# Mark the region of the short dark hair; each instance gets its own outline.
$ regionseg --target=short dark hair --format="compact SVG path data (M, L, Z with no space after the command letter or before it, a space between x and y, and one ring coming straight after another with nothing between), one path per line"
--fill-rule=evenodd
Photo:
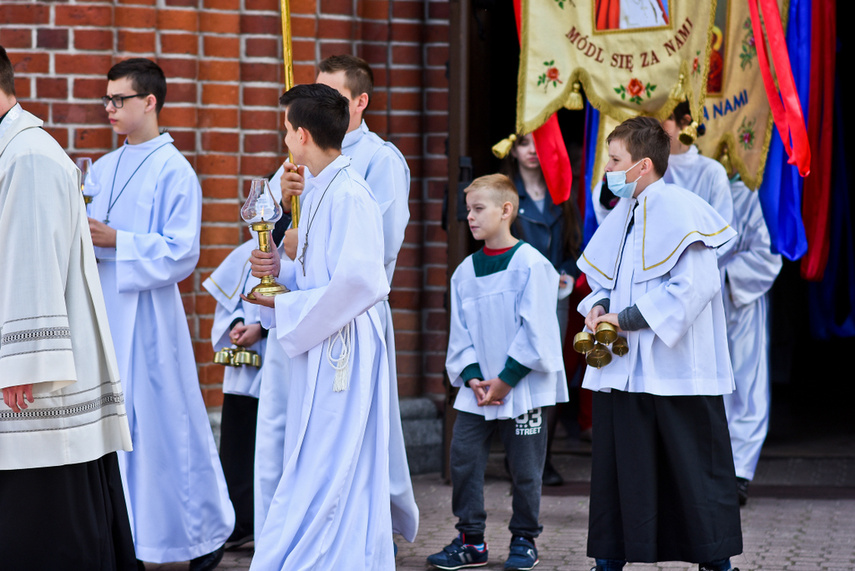
M333 55L321 61L319 65L319 71L323 73L334 73L340 71L345 72L345 85L350 91L352 97L357 97L363 93L367 94L370 102L373 96L374 82L373 72L366 61L358 57L347 54Z
M646 157L651 160L655 171L660 177L664 175L667 169L670 153L670 137L657 120L651 117L641 116L625 120L610 133L607 138L607 143L618 140L623 142L633 161L637 161Z
M10 96L15 96L14 69L4 47L0 45L0 90Z
M324 150L341 149L341 145L349 124L349 101L336 90L323 84L301 84L291 88L280 97L280 103L286 107L287 119L294 129L302 128L310 133L315 143Z
M676 105L670 117L670 119L674 120L677 126L682 129L689 125L694 119L691 114L689 104L687 100L684 100ZM698 136L703 136L705 133L705 125L701 123L697 125L697 132ZM686 116L690 117L687 122Z
M126 77L130 79L133 88L139 93L148 93L154 95L156 99L156 112L159 113L163 106L167 91L166 79L163 70L154 62L145 58L130 58L114 65L109 71L107 75L108 80L113 81Z

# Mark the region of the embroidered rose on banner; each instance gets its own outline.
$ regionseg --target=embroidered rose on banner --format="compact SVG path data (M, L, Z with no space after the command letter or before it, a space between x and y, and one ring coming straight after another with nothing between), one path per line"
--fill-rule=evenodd
M756 46L750 17L745 20L743 24L743 29L745 32L741 45L741 51L739 55L740 59L740 66L744 71L747 67L751 67L756 56Z
M738 140L739 142L745 150L749 150L753 148L756 137L755 132L755 128L756 118L748 121L747 117L744 117L738 131Z
M626 86L622 85L613 89L620 97L638 105L642 105L644 101L643 97L649 99L657 86L649 83L644 84L637 78L632 78Z
M554 66L554 60L553 60L542 63L547 69L539 76L537 84L539 86L543 85L545 91L551 85L554 87L564 82L560 78L560 73L557 67Z

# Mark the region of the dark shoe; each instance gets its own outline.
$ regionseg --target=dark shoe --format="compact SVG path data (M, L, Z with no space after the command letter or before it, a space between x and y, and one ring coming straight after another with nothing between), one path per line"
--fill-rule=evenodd
M224 549L228 551L229 550L236 549L254 540L253 533L246 534L242 533L238 535L233 533L229 538L224 545Z
M726 566L726 571L739 571L738 568L731 567L729 559L724 559L713 562L707 563L702 563L698 565L699 571L725 571Z
M221 546L216 550L208 554L192 559L189 566L189 571L212 571L218 566L222 559L224 554L224 546Z
M137 570L140 571L145 571L145 566L144 562L140 560L136 560L137 564Z
M488 561L488 551L485 542L483 550L479 550L473 545L469 544L465 544L462 535L459 535L447 546L440 552L427 557L428 563L439 569L447 571L454 571L459 569L484 566Z
M509 555L504 565L505 571L526 571L530 570L539 563L537 551L534 541L520 536L514 536L511 542Z
M748 489L750 481L744 478L738 477L736 479L736 484L739 503L740 507L746 505L748 498Z
M542 478L542 484L545 486L561 486L564 482L563 478L556 470L548 458L545 463Z

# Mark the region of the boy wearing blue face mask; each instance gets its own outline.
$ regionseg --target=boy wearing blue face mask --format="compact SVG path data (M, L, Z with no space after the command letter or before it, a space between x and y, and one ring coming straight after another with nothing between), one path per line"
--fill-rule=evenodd
M734 237L736 233L712 207L690 191L661 180L668 165L670 138L656 119L640 117L625 121L608 136L609 160L606 170L607 184L620 200L595 233L578 262L593 291L578 306L592 332L601 322L611 323L626 340L629 351L601 368L587 367L582 387L594 391L593 433L597 435L592 460L588 555L596 559L596 571L620 570L627 562L687 561L699 564L700 571L728 571L731 557L742 552L742 542L738 501L733 482L735 477L722 396L734 390L715 249Z

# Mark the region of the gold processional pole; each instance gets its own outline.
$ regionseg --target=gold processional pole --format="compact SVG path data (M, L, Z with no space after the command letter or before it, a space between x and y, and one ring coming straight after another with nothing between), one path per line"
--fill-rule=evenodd
M291 26L289 0L281 0L283 46L284 72L285 92L292 88L294 83L292 46L291 37ZM291 196L291 205L292 227L297 228L300 215L300 206L299 197ZM294 161L289 149L289 163Z

